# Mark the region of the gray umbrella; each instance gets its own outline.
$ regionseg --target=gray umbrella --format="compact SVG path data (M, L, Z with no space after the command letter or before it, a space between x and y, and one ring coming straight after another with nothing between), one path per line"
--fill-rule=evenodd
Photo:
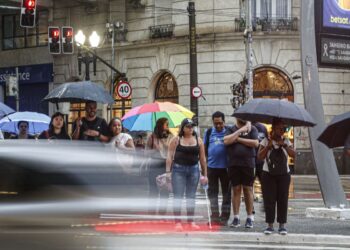
M65 83L53 89L42 101L49 101L55 103L63 102L78 103L89 101L94 101L99 103L103 103L110 104L114 103L114 99L110 95L103 87L97 84L90 81L82 81L78 82L71 82Z
M0 103L0 118L1 118L11 113L13 113L16 111L14 110L8 106L1 102Z
M294 103L285 100L271 99L266 99L259 98L251 100L236 110L232 116L245 120L249 121L253 121L271 124L274 118L278 118L287 124L293 126L313 126L316 124L311 116L304 108L300 107Z
M350 132L350 111L345 113L335 116L332 120L327 126L326 128L321 134L318 139L318 140L322 142L330 148L339 147L344 146L345 141Z

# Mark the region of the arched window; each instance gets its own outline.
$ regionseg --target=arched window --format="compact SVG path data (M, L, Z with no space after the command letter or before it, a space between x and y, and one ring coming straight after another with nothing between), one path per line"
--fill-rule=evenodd
M294 91L292 83L288 76L281 71L275 68L269 67L263 67L255 70L254 73L254 88L253 86L254 94L253 92L254 98L277 98L281 99L286 98L290 101L294 102Z
M158 79L155 90L155 101L164 102L168 101L169 102L178 103L178 89L176 81L172 74L166 72L162 74L161 74L159 78Z

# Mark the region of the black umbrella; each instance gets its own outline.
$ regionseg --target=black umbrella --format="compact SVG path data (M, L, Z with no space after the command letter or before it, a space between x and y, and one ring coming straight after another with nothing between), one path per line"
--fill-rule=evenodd
M330 148L332 148L344 146L345 141L347 137L350 132L350 112L349 112L339 115L335 116L318 138L318 140L325 144L326 145Z
M42 101L49 101L55 103L63 102L78 103L89 101L94 101L100 103L104 103L109 104L114 103L114 99L110 95L103 87L97 84L90 81L82 81L78 82L71 82L65 83L53 89Z
M266 99L258 98L251 100L236 110L232 116L244 120L256 122L260 122L264 123L271 124L274 118L279 118L285 123L292 126L313 126L316 124L311 116L305 109L300 107L294 103L285 100L271 99Z

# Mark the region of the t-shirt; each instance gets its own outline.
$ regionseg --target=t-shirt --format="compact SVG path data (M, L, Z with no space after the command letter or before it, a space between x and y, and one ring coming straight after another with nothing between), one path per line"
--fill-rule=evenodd
M92 121L88 121L87 119L83 118L82 120L82 124L80 128L79 140L95 141L99 141L99 136L94 136L96 137L84 135L84 132L89 129L99 131L102 135L107 136L109 134L107 122L102 118L97 117ZM75 131L75 122L73 125L73 131Z
M350 149L350 132L349 135L348 135L344 145L344 148L347 149L345 150Z
M266 158L268 158L271 152L271 150L269 150L265 159L265 161L263 167L263 171L269 172L267 163ZM266 137L260 144L265 147L268 145L268 140ZM284 145L285 143L288 147L292 145L288 138L285 138L284 141ZM273 144L273 146L276 150L279 146L280 147L277 143L277 142L273 140L272 142ZM288 154L286 149L282 147L283 151L285 154L288 159ZM286 166L287 169L287 173L291 172L290 171L288 164L288 162Z
M59 134L55 134L54 132L48 131L44 131L39 135L38 139L48 139L53 140L51 139L67 140L71 140L70 136L67 134L62 132Z
M227 166L226 148L224 144L224 137L226 132L226 128L225 128L220 132L219 132L213 127L212 126L211 131L212 131L209 138L208 156L207 163L209 168L226 168ZM207 139L207 129L204 136L204 143L206 143Z
M122 147L127 147L125 146L127 142L127 141L131 139L132 141L132 137L129 134L125 133L121 133L116 136L115 136L111 139L110 143L112 146L116 146L116 144L117 144Z
M255 166L256 149L252 147L249 147L241 143L232 143L234 144L227 145L226 148L227 154L228 166L232 167L233 166L241 166L254 168ZM247 139L258 140L258 133L257 129L253 126L252 125L250 133L243 133L238 137ZM236 125L231 128L228 128L225 134L225 135L229 135L232 134L238 130L238 128Z

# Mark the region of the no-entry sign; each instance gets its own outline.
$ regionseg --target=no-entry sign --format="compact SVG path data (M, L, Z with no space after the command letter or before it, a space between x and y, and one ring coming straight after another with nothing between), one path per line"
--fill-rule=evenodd
M191 93L192 97L197 98L198 98L202 96L202 92L201 88L197 86L198 87L193 87L191 91Z
M132 92L132 89L129 83L124 81L120 82L119 83L116 88L117 94L120 98L126 99L130 97Z

